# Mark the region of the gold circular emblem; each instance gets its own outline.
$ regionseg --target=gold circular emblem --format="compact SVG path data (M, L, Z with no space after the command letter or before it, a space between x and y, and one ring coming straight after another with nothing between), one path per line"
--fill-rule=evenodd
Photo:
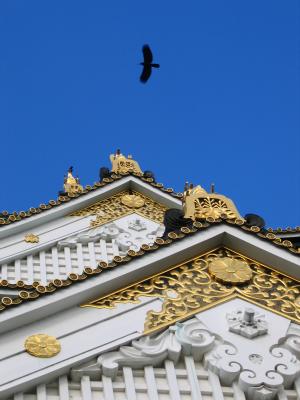
M44 334L38 334L30 336L26 339L24 346L27 352L32 355L36 357L45 358L49 358L54 356L58 354L61 350L61 346L59 342L55 337Z
M227 257L222 257L224 258L219 258L215 259L209 263L209 267L208 268L211 275L217 280L221 281L222 283L226 283L239 284L247 282L251 279L252 275L252 270L246 262L240 260Z
M123 204L131 208L138 208L142 207L145 203L144 199L140 196L127 194L127 195L122 196L121 200L122 204Z

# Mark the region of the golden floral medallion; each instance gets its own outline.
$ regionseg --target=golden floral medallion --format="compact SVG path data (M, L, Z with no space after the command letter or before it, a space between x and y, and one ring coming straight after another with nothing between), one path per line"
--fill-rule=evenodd
M145 203L144 199L140 196L133 194L125 194L121 199L122 204L123 204L131 208L138 208L142 207Z
M38 243L39 241L39 237L36 235L31 233L24 236L26 237L24 238L25 242L30 243Z
M61 346L59 342L55 337L44 334L37 334L35 335L29 336L26 340L24 345L27 352L33 356L41 358L49 358L54 356L58 354L61 350Z
M217 280L223 283L241 284L247 282L251 279L252 275L252 271L248 264L244 261L238 259L234 259L229 257L224 257L220 258L217 258L209 263L209 273Z

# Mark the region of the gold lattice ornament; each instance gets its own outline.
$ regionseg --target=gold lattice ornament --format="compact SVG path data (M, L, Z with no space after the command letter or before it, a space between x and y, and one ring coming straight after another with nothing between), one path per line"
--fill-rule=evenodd
M58 340L54 336L50 336L46 334L37 334L28 337L25 342L24 346L26 350L30 355L41 358L49 358L54 356L58 354L61 350L61 346Z

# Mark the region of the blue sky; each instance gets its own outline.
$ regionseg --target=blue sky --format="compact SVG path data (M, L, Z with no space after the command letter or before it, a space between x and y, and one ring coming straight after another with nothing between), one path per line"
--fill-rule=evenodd
M85 185L97 181L99 166L110 166L109 155L117 148L137 159L143 169L153 170L158 181L179 191L187 179L208 189L212 181L216 184L216 191L231 197L242 215L249 212L261 214L270 227L300 226L300 10L296 0L213 1L191 0L186 2L170 0L146 2L136 1L24 1L0 1L0 120L1 146L0 169L1 173L0 210L23 210L55 198L62 185L64 174L71 164ZM146 86L139 83L141 48L144 43L149 43L162 69L155 71Z

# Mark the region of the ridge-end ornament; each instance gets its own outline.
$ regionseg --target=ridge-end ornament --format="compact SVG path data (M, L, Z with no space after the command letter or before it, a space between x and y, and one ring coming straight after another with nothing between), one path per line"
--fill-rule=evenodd
M38 243L39 241L39 236L36 235L32 233L28 234L26 234L24 238L25 242L30 243Z
M83 188L80 184L80 181L78 177L74 177L73 174L73 167L71 166L68 171L67 176L64 177L64 192L68 194L69 195L75 195L83 192Z
M210 262L208 268L209 272L216 280L226 284L226 283L237 284L242 284L248 282L252 277L252 271L248 264L244 261L238 259L234 259L229 257L222 257L214 259Z
M60 343L54 336L50 336L46 334L37 334L28 337L25 341L24 345L25 349L30 355L41 358L48 358L52 357L56 355L61 351L61 347Z
M211 193L209 193L199 185L195 186L186 182L182 199L184 218L195 220L200 219L212 218L215 220L219 218L231 219L232 220L237 219L241 221L245 221L240 215L232 200L225 196L214 192L214 184L211 189Z
M142 171L138 163L133 159L131 155L128 155L126 158L120 151L120 149L117 149L116 153L110 155L110 159L112 164L112 172L116 174L122 174L133 173L138 175L142 175Z

